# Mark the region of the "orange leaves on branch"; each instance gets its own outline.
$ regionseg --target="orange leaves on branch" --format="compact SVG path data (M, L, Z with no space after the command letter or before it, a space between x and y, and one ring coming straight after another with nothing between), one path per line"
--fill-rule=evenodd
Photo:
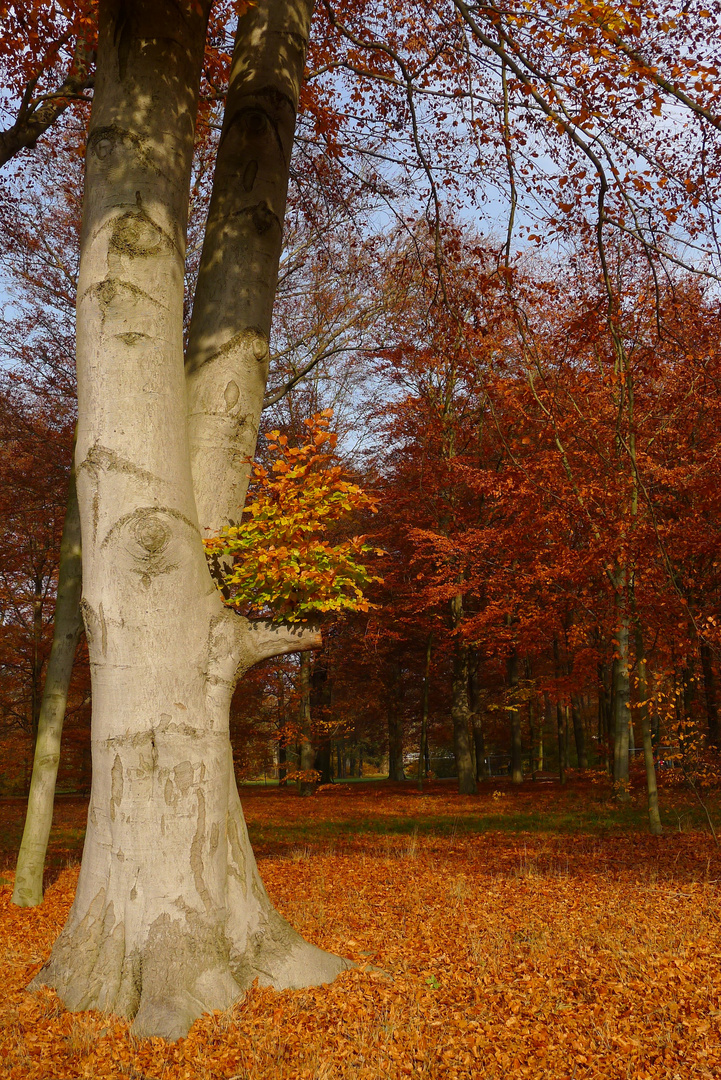
M234 557L233 569L224 579L230 591L229 604L248 614L270 613L274 619L293 622L307 621L310 615L368 610L370 606L363 593L369 584L382 580L366 569L365 557L382 554L361 535L329 539L330 530L360 511L377 511L372 496L348 479L333 455L338 436L328 429L333 410L326 410L305 421L309 440L301 446L289 446L287 437L276 430L266 434L269 451L275 456L269 471L260 464L254 465L252 487L241 524L227 529L205 544L210 553Z

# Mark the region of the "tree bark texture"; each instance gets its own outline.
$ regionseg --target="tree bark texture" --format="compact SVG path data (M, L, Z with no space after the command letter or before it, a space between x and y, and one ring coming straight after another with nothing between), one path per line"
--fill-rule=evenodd
M257 872L235 784L228 728L230 699L238 675L263 658L319 646L319 632L248 621L225 608L208 572L196 502L210 483L218 489L202 523L221 529L240 496L226 481L238 451L232 439L210 446L207 475L191 455L186 411L209 389L210 375L187 388L183 365L182 319L186 216L198 89L209 0L194 4L163 0L102 0L100 9L97 79L86 152L86 181L78 294L78 421L76 467L82 536L83 612L91 664L93 777L84 853L76 896L66 925L34 984L54 986L69 1009L96 1008L134 1018L135 1034L181 1038L202 1011L227 1008L255 980L281 988L328 981L348 964L308 944L274 911ZM230 83L237 82L257 55L268 9L288 14L287 32L273 31L279 47L309 24L306 4L261 3L241 19ZM240 404L244 424L257 429L258 408L252 395ZM228 411L234 410L245 389L228 392ZM207 360L228 391L228 372ZM256 20L254 40L244 19ZM277 141L269 124L265 139Z
M81 589L81 544L79 515L74 468L70 476L66 514L60 546L58 585L52 643L39 714L31 782L25 824L17 864L12 902L20 906L35 906L43 899L43 873L53 814L55 788L60 756L62 730L75 653L82 629L80 605Z

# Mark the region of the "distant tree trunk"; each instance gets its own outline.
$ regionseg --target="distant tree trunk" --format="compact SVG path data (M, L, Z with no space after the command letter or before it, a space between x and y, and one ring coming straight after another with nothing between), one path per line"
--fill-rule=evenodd
M719 750L719 725L718 708L712 651L707 642L701 640L700 649L708 727L708 745Z
M42 658L41 651L42 647L43 613L43 576L39 571L34 579L33 604L33 652L31 672L31 724L33 743L36 742L38 731L42 692Z
M80 523L73 468L70 476L67 507L60 548L58 586L52 644L40 708L31 783L24 830L18 857L12 902L20 906L35 906L42 901L43 870L52 822L55 788L60 756L62 730L75 653L83 626L80 606L81 586L81 554Z
M566 780L566 734L565 711L563 706L558 702L556 708L557 730L558 737L559 779L561 784L565 784Z
M538 741L537 745L538 749L537 758L537 771L539 774L543 772L544 766L544 738L545 716L541 713L538 729Z
M535 704L532 696L529 696L528 705L529 735L531 776L534 781L536 778L536 752L537 738L536 723Z
M324 784L330 784L332 781L331 758L331 748L330 739L328 738L321 743L316 753L314 761L314 768L319 774L319 783Z
M286 715L285 710L285 696L283 676L281 671L278 678L278 722L279 730L278 753L278 776L279 784L283 783L287 777L287 748L285 734Z
M579 770L585 770L588 764L585 743L585 735L582 715L580 709L579 701L575 695L572 695L571 702L571 711L578 766Z
M617 800L622 801L630 800L629 783L629 738L630 704L629 649L629 617L625 587L625 571L616 589L617 635L617 654L615 666L616 680L614 690L615 707L614 726L614 784Z
M391 682L387 711L388 737L389 781L403 781L405 777L403 761L403 731L401 675L399 665L394 663L392 667Z
M454 750L458 775L458 789L460 794L476 794L476 776L471 752L469 731L470 713L468 694L468 646L459 636L454 644L452 679L452 700L451 709L454 737ZM458 627L462 618L462 595L458 594L451 600L451 615L454 628Z
M479 683L479 658L478 649L474 649L469 655L469 678L468 682L469 704L471 713L472 733L474 752L475 773L477 781L483 780L488 774L486 763L486 751Z
M433 634L429 633L427 640L423 689L421 723L421 734L418 767L418 787L422 790L424 774L427 775L425 764L427 753L427 741L429 706L429 692Z
M518 700L519 682L519 659L514 648L508 659L507 668L509 696L511 747L511 779L513 783L519 784L523 782L521 714Z
M692 622L689 622L688 639L689 644L685 662L682 672L683 694L683 709L684 717L687 722L692 720L693 705L696 699L697 683L695 657L695 646L697 638L696 629Z
M608 772L608 699L606 681L606 665L599 663L597 670L597 685L598 689L597 712L597 738L599 750L603 756Z
M634 631L638 693L638 712L641 722L646 780L650 832L654 835L660 835L663 831L660 817L658 797L648 705L648 694L646 660L642 628L634 603Z
M311 737L311 704L310 699L311 677L311 662L309 653L303 652L300 656L299 689L300 696L299 709L300 736L299 751L299 766L301 774L298 784L298 791L301 796L312 795L315 791L318 783L307 775L314 770L315 755Z
M558 738L558 759L559 779L561 784L565 784L566 778L566 731L564 710L559 700L556 704L557 740ZM558 640L554 635L553 642L554 668L554 673L557 681L560 673L560 666Z

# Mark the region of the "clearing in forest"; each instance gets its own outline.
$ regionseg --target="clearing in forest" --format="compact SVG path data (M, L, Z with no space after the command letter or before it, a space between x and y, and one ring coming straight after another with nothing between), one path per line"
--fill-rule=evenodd
M9 1080L43 1080L90 1077L142 1080L332 1080L416 1077L522 1077L577 1080L608 1078L717 1078L721 1073L721 931L719 916L721 857L683 796L666 797L665 833L660 839L646 835L642 802L617 812L598 789L583 786L487 785L478 797L458 797L449 784L434 782L420 795L412 784L343 784L304 800L283 789L247 789L241 793L262 876L277 909L310 941L355 960L357 968L340 976L332 986L279 993L255 987L231 1010L198 1019L187 1038L174 1044L132 1038L127 1023L99 1012L68 1014L52 991L25 992L65 920L75 886L85 804L80 800L58 799L45 902L32 910L10 906L12 873L5 869L0 887L0 976L5 996L0 1021L0 1076ZM2 865L9 867L22 804L4 800L0 805Z

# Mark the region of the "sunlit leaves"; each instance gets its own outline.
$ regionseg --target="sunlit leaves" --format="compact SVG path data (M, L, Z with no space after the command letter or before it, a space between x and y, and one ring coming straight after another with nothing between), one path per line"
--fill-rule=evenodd
M276 430L265 435L274 458L270 471L259 464L254 465L254 480L241 524L224 530L220 536L207 542L209 553L233 557L233 569L224 579L230 593L228 603L244 612L271 613L274 619L293 622L304 621L311 615L369 610L364 590L378 578L365 566L366 558L377 552L362 535L329 539L330 529L359 511L376 512L373 497L348 480L333 454L337 436L328 430L332 411L326 410L305 421L309 441L300 446L289 446L287 437Z

